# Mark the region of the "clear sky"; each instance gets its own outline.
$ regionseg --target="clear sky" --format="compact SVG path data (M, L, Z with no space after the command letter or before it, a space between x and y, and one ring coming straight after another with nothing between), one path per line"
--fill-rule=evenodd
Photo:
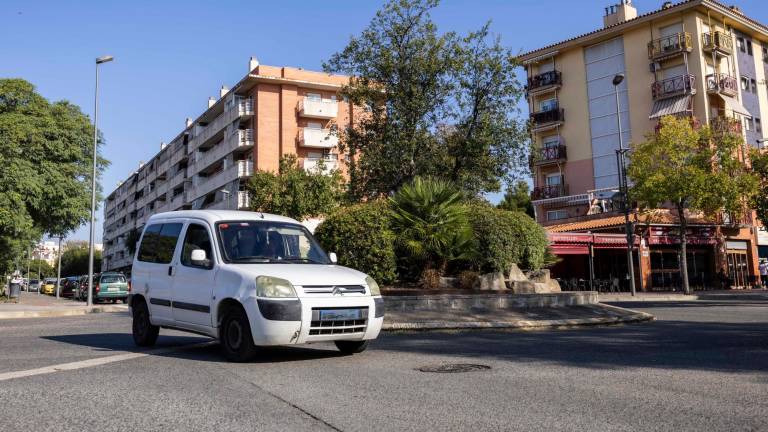
M185 117L194 118L205 110L208 97L217 95L221 84L231 86L246 74L248 57L254 55L264 64L319 70L322 62L345 45L351 35L359 33L381 5L380 1L369 0L195 1L191 0L69 1L3 0L0 6L0 77L21 77L33 83L41 94L52 100L66 99L80 106L89 116L93 113L94 57L106 54L115 56L116 61L103 66L100 75L100 105L99 126L108 141L103 155L113 163L102 178L105 191L110 193L119 181L158 151L161 141L169 142L183 129ZM599 28L602 24L603 8L617 0L444 0L433 15L441 31L468 32L491 20L493 31L500 35L504 44L516 50L528 50ZM768 24L768 0L737 0L737 4L750 16ZM660 7L662 0L633 0L640 14ZM82 227L71 238L88 239L88 227ZM101 239L102 229L99 221L96 238Z

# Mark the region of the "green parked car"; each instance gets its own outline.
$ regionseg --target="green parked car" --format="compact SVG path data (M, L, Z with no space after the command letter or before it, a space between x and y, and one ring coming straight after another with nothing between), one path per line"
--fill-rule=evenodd
M123 303L127 303L127 298L130 292L130 287L126 278L122 273L114 272L106 272L94 275L94 287L93 302L96 303L103 301L110 301L114 303L121 299ZM83 293L87 292L87 286L86 286Z

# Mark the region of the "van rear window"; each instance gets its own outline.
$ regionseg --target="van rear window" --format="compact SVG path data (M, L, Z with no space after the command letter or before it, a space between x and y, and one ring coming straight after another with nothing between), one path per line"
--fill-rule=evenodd
M125 277L121 275L105 275L101 277L101 283L125 283L126 281Z

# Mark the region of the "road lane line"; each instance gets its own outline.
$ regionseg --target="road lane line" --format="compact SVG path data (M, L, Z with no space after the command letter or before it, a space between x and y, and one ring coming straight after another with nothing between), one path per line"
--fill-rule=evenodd
M197 348L209 346L216 343L216 341L209 341L195 344L155 349L142 352L130 353L126 353L61 364L26 370L0 373L0 381L54 373L58 372L75 370L87 368L144 357Z

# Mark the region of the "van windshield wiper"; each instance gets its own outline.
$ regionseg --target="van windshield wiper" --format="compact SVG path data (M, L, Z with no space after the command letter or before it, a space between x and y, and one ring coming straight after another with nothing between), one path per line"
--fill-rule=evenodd
M307 258L293 257L286 257L288 258L283 258L283 261L292 262L304 262L314 264L322 264L324 263L318 261Z
M230 261L237 263L263 263L278 262L278 260L272 257L266 256L243 256L241 257L234 258Z

